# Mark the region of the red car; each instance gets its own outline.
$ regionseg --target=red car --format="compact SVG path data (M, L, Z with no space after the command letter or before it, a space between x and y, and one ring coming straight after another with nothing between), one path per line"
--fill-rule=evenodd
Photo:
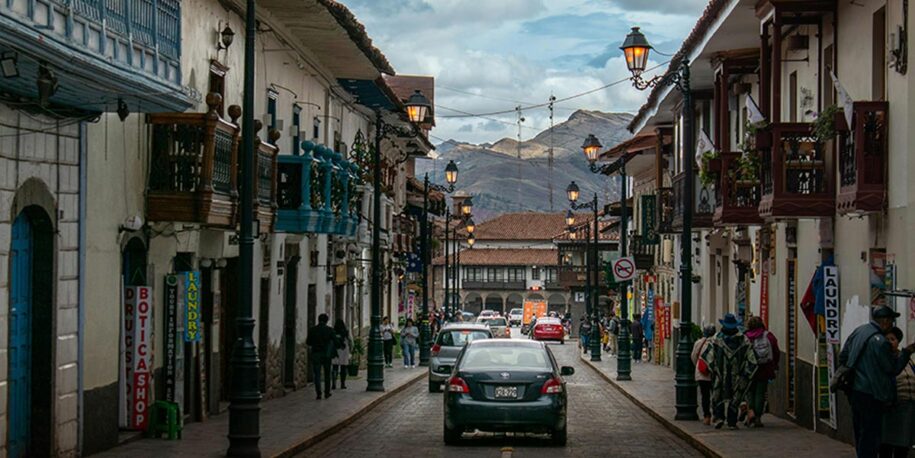
M564 342L565 332L560 320L556 318L545 318L537 319L532 333L533 339L539 341L546 340L559 341L562 345Z

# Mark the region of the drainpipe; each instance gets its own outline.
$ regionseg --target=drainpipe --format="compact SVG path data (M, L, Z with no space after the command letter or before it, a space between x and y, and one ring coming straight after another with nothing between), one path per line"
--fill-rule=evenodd
M78 389L77 393L78 401L78 423L77 446L78 454L83 455L84 403L83 399L84 387L84 348L85 300L85 284L86 232L85 228L86 222L87 166L87 131L85 122L80 122L79 127L79 186L78 261L78 360Z

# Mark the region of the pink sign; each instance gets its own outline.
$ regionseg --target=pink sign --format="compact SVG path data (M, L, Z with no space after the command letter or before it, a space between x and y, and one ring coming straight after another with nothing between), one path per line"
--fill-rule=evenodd
M149 409L151 402L153 355L153 329L151 289L147 287L127 287L125 291L125 331L125 342L127 370L129 384L127 388L127 415L128 425L131 429L146 430L149 422Z

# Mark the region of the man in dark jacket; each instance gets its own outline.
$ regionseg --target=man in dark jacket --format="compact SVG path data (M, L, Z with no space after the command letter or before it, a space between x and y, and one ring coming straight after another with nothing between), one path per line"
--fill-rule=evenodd
M631 349L633 360L640 364L642 358L642 353L644 338L644 331L641 322L641 313L637 313L633 315L633 319L630 325L630 333L632 341Z
M902 349L898 357L894 355L890 344L884 336L885 332L893 326L894 318L901 316L887 306L879 306L872 311L872 321L857 328L848 338L839 356L839 363L854 370L854 379L849 397L852 410L856 450L858 457L877 457L880 443L883 408L895 399L895 378L905 367L915 349L915 342Z
M328 399L331 395L331 367L333 358L336 354L335 337L333 329L328 325L329 317L326 313L318 316L318 324L310 329L307 336L306 343L311 349L311 356L313 376L318 401L322 398L321 387L321 373L323 367L324 375L324 397Z

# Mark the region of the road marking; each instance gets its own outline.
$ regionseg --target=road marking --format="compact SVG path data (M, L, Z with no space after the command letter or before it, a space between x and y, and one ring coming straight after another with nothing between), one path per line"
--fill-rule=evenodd
M513 447L503 447L501 450L501 458L512 458L513 454Z

